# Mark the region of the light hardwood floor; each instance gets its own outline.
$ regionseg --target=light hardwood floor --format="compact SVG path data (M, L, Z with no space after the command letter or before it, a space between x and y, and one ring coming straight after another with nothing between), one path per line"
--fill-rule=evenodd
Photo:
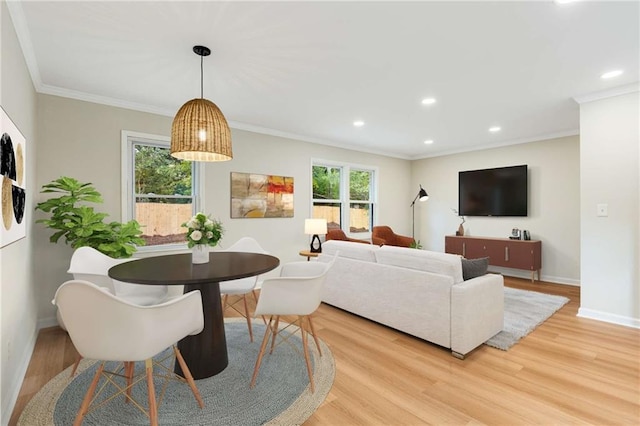
M458 424L516 425L523 424L556 425L561 424L640 425L640 330L575 317L579 304L579 288L546 283L531 284L528 280L505 278L505 285L569 297L571 301L533 332L508 351L502 351L483 345L462 360L456 359L445 349L323 304L315 315L314 323L318 334L330 347L336 361L336 376L332 390L323 404L304 425L391 425ZM41 330L10 424L14 425L27 402L49 380L74 362L76 351L65 333L57 327ZM392 309L393 300L383 301Z

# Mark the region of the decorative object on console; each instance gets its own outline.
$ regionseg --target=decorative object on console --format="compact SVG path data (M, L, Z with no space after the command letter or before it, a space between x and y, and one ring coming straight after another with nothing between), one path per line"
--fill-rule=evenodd
M230 128L221 110L212 102L203 98L203 57L210 55L211 50L204 46L194 46L192 51L201 57L201 82L201 97L190 100L179 109L172 123L171 140L171 155L182 160L193 161L227 161L233 159Z
M521 231L517 228L513 228L512 231L511 236L509 237L510 239L519 240L521 239Z
M463 225L466 221L465 217L460 215L457 209L452 208L452 211L458 216L462 218L462 221L459 226L457 231L456 232L456 236L464 236L465 230L464 232L464 227Z
M412 208L412 237L415 238L415 203L418 198L420 202L426 201L429 197L427 193L422 187L420 184L420 188L418 192L412 202L410 207Z
M188 243L188 247L192 249L192 263L196 264L207 263L209 260L209 246L213 247L217 245L221 238L224 230L220 221L211 219L203 213L199 212L188 221L180 225L188 229L186 237Z
M321 253L322 251L321 242L319 238L319 234L326 235L327 233L327 223L326 219L305 219L305 234L312 235L310 246L310 252L315 253Z

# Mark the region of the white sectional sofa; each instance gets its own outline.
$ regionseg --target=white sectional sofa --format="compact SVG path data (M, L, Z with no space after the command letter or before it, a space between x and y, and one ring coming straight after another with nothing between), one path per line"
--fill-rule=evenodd
M451 349L453 355L461 359L472 350L502 330L504 309L503 276L495 274L487 274L464 281L460 256L449 254L400 247L368 245L349 242L331 240L324 243L318 261L330 262L337 251L339 254L335 263L328 273L323 293L323 302L447 348Z

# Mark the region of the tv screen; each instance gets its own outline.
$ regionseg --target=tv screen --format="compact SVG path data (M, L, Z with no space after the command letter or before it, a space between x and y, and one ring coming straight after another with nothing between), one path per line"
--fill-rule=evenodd
M464 216L528 216L528 176L527 165L514 166L488 169L465 171L459 172L459 215Z

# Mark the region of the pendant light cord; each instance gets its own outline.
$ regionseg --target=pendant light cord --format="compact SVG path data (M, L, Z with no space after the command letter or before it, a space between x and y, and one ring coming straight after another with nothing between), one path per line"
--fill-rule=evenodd
M201 54L201 99L203 99L203 57Z

